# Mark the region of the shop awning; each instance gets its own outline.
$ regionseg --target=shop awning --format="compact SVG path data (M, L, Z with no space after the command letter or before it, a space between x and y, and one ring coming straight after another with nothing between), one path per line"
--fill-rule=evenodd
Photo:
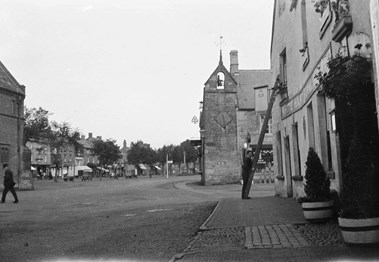
M142 164L139 164L139 167L144 170L148 169Z
M92 169L90 167L86 166L76 166L76 168L75 166L76 170L81 171L82 170L83 171L92 172Z
M161 170L161 168L157 166L153 166L158 170Z

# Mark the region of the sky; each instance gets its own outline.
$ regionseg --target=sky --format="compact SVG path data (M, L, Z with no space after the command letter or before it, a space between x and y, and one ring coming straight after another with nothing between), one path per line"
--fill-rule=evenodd
M52 113L51 120L69 123L87 137L89 132L106 139L115 139L120 147L125 139L128 144L141 140L156 149L169 144L178 145L186 139L199 139L199 124L191 121L195 115L199 119L199 103L202 99L204 84L218 65L220 49L220 35L223 41L221 45L224 65L229 69L229 50L238 50L240 69L270 69L270 52L273 6L274 0L69 0L0 0L0 60L22 86L26 87L25 105L29 108L42 107Z

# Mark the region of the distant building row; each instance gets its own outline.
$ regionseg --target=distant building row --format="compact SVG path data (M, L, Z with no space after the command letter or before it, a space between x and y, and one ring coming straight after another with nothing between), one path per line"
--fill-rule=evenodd
M16 80L0 61L0 165L8 163L11 169L14 173L14 177L17 187L21 189L34 189L33 177L31 169L42 175L56 174L52 164L52 154L58 153L62 161L62 166L57 173L61 175L66 174L77 175L78 170L74 168L80 166L84 166L90 163L98 165L98 159L92 150L94 149L93 142L101 137L94 138L90 132L87 140L84 135L79 142L82 146L76 153L73 145L68 144L61 148L59 152L54 152L57 150L50 148L49 144L42 141L27 141L26 148L23 144L24 122L25 122L24 111L25 87L19 84ZM121 151L122 157L118 164L120 165L126 165L127 161L127 153L129 149L125 140ZM0 171L0 180L2 181L4 173ZM1 188L3 183L0 183Z

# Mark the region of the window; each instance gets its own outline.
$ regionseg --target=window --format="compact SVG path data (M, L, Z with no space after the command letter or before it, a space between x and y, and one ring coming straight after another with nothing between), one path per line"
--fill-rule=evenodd
M306 8L306 1L304 0L302 0L301 5L301 14L302 34L302 48L299 50L301 54L302 52L303 63L302 67L303 71L304 71L309 63L309 50L308 43L307 26L307 22L306 17L307 19Z
M286 49L284 49L280 55L280 74L281 80L285 87L286 85L287 87L287 62L286 53Z
M14 116L17 112L17 105L15 100L12 100L11 103L11 112Z
M219 72L217 75L217 89L224 89L224 86L225 76L223 72Z
M0 153L0 159L1 163L8 163L9 161L9 148L7 147L1 147L0 150L1 150Z
M270 116L267 127L266 128L265 133L268 134L272 134L272 120L271 116ZM265 116L265 114L261 114L260 117L260 129L261 131L264 122Z
M335 111L333 111L330 113L331 121L331 130L333 133L336 132L336 124Z
M303 48L305 48L308 44L307 27L307 23L306 16L307 18L306 7L306 0L302 0L301 5L301 14L302 32L302 40Z

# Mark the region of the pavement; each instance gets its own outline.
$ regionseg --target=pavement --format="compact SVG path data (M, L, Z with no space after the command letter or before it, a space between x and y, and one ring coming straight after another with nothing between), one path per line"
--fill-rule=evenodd
M300 204L293 199L282 198L266 194L260 195L254 192L249 195L254 197L248 200L241 200L235 193L232 198L228 192L235 191L240 185L227 186L226 198L221 198L213 212L201 226L197 235L187 248L181 253L174 256L170 261L277 261L379 261L379 247L348 246L344 244L338 228L338 224L335 219L326 223L310 224L304 219ZM176 186L180 188L204 193L213 189L205 187L198 188L181 183ZM260 186L268 186L264 184L258 185L254 184L252 190L258 192ZM220 185L216 190L221 194Z

